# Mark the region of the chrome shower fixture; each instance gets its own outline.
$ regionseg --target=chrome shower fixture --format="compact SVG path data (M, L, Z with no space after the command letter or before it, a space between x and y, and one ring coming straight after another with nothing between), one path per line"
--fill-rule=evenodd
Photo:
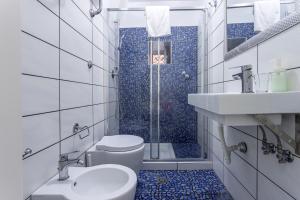
M91 9L89 11L90 15L92 18L97 15L101 13L102 11L102 0L99 0L99 8L94 11L92 8L93 6L92 0L91 1Z
M212 7L216 8L218 3L217 0L213 0L207 3Z
M113 69L111 73L113 74L111 74L113 79L116 77L114 76L118 76L118 68L116 66L114 70Z

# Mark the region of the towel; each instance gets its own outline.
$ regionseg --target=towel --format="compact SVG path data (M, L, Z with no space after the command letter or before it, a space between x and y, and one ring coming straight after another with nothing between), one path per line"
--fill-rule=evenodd
M171 33L169 7L167 6L147 6L145 10L146 20L146 26L148 33L149 37L158 37L168 35L172 34Z
M254 3L254 31L263 31L265 30L272 25L280 20L280 0L268 0L266 1L258 1Z

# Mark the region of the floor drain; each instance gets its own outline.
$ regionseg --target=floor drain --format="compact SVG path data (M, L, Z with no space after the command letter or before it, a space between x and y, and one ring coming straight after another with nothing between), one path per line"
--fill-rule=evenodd
M158 177L158 184L166 184L168 182L166 178L162 177Z

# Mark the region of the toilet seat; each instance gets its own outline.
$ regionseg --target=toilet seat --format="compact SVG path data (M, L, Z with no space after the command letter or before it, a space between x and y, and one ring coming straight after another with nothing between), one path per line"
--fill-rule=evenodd
M115 135L113 136L104 136L96 145L96 149L98 150L114 152L124 152L134 150L139 148L143 146L144 145L144 141L143 138L137 136L129 135Z

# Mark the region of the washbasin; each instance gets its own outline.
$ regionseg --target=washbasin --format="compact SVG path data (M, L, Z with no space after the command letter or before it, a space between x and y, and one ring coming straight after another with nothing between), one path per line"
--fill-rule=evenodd
M250 115L255 115L260 114L264 115L275 124L277 125L281 124L282 120L282 114L300 113L300 107L299 102L300 96L300 92L281 92L277 93L208 93L188 94L188 103L194 106L195 110L209 117L214 120L226 125L235 126L241 126L256 125L260 124Z
M134 171L127 167L119 165L109 164L104 165L100 165L92 167L83 168L75 167L70 167L69 170L70 178L65 181L58 181L56 176L46 184L36 191L32 196L32 200L132 200L134 199L137 181L137 177Z

